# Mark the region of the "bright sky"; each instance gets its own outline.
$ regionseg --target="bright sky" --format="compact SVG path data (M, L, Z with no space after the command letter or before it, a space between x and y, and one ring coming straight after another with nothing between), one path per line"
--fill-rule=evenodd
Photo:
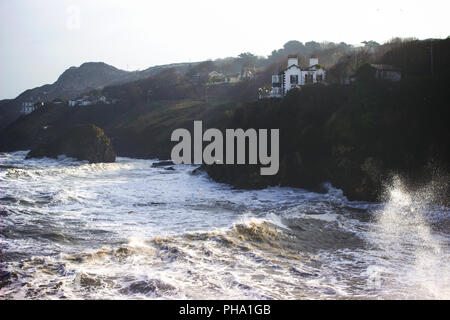
M450 35L449 1L381 0L376 1L298 0L247 1L239 0L169 0L165 1L113 0L0 0L0 99L15 97L24 90L48 83L53 83L62 72L71 66L77 66L88 61L101 61L126 70L146 69L151 66L176 62L198 61L237 55L247 51L260 55L268 55L272 50L280 48L288 40L345 42L355 44L365 40L386 41L393 37L444 38Z

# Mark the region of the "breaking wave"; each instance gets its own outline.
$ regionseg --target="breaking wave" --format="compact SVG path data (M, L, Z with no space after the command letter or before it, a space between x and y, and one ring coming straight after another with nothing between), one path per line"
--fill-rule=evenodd
M450 208L432 204L432 189L420 190L414 193L406 190L398 178L388 189L386 202L377 204L347 201L341 191L328 186L328 194L317 194L298 189L274 187L256 191L240 191L211 181L206 175L191 175L192 166L177 166L175 172L151 167L153 161L119 158L116 164L92 165L66 158L24 161L25 152L0 154L0 212L1 244L0 297L4 299L245 299L450 299L450 277L448 267L450 260Z

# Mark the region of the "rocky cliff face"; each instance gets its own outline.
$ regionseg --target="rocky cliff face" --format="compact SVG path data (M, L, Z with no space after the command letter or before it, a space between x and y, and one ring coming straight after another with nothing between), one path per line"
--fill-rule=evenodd
M78 160L86 160L90 163L115 162L116 154L112 146L110 139L104 134L103 130L94 125L80 125L73 128L59 138L49 143L45 143L40 145L28 153L27 158L39 158L46 157L55 158L60 155L64 155L75 158Z
M94 123L104 129L112 139L115 149L123 156L142 158L169 158L171 149L170 134L176 128L192 129L193 120L203 120L204 128L234 128L253 129L280 128L280 166L278 174L271 176L260 176L259 165L213 165L205 168L214 180L227 183L240 188L262 188L272 185L289 186L321 191L323 182L329 182L335 187L342 189L349 199L376 201L382 199L383 188L393 174L407 178L411 185L425 183L433 178L433 166L448 176L450 160L448 141L450 134L448 125L450 96L445 84L437 79L426 82L412 79L401 83L358 83L351 87L333 86L313 86L290 92L284 99L266 99L251 103L236 105L225 101L219 104L208 103L192 98L183 98L185 90L173 88L168 94L180 93L180 100L166 101L148 101L140 99L138 94L135 103L127 101L127 95L116 105L94 105L87 108L72 108L61 105L50 105L18 120L0 135L0 151L38 149L29 156L47 154L54 156L66 152L64 146L36 147L44 142L49 142L65 133L66 128L82 123ZM139 90L139 83L129 89L133 92L147 90ZM92 161L99 161L89 157L79 157Z
M206 171L214 180L230 184L236 187L250 189L276 185L297 187L320 191L322 183L328 182L342 190L349 200L381 201L386 187L394 176L400 177L413 189L450 175L450 152L448 146L449 128L446 119L450 117L448 103L450 96L443 83L436 78L427 82L412 79L396 84L384 82L358 83L349 87L332 86L324 87L306 87L299 91L292 91L282 100L262 100L235 110L226 127L249 129L280 128L280 170L275 176L260 176L259 165L219 165L205 166ZM450 189L449 178L439 187L447 196L438 198L447 200Z

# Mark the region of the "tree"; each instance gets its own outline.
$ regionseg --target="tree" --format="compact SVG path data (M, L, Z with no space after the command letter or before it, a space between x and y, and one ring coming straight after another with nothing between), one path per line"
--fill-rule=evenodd
M217 68L216 64L212 61L211 60L207 60L200 63L192 67L186 72L186 76L195 82L201 83L205 83L208 79L208 74L212 71L213 71Z
M284 49L281 49L277 50L273 50L271 54L268 57L269 64L270 63L277 62L285 57L284 53Z
M381 45L377 42L372 40L368 41L364 41L360 43L362 43L366 46L364 47L373 48L380 46Z
M242 64L242 67L251 67L255 66L258 62L258 57L255 55L249 52L245 52L247 53L242 53L239 55L239 59Z
M292 54L296 54L300 52L304 49L304 47L303 43L296 40L291 40L284 44L283 48L285 52L284 51L285 55Z
M305 53L306 55L310 55L321 49L321 47L319 43L315 41L310 41L305 43L306 52Z
M365 63L359 67L356 73L356 77L358 81L367 82L373 81L375 78L375 74L376 70L368 63Z

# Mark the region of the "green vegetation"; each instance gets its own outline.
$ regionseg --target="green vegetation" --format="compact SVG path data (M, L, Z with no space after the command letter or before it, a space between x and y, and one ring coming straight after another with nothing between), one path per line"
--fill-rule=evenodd
M194 120L202 120L205 128L280 128L280 171L276 176L260 177L258 166L210 166L205 169L213 178L239 187L254 188L276 185L293 186L319 190L321 183L328 181L345 192L350 199L376 200L380 198L383 183L394 173L407 177L413 185L432 179L430 168L440 168L442 177L448 176L450 159L448 144L450 134L448 125L450 93L447 88L450 72L449 60L444 58L450 56L450 39L424 41L395 39L386 44L366 47L346 53L350 48L344 44L328 44L288 42L279 53L275 52L266 60L247 53L235 59L224 59L191 65L184 73L174 69L167 68L147 78L119 85L110 86L92 93L118 100L115 104L98 104L85 107L71 108L63 104L48 104L27 116L22 116L3 131L0 137L0 151L32 149L43 143L50 143L73 127L82 124L93 124L103 129L121 156L168 159L173 145L170 141L171 132L178 128L192 129ZM328 85L314 85L291 91L284 99L267 99L256 101L257 90L270 84L272 74L285 64L285 54L298 51L306 53L316 50L318 56L331 54L337 62L328 72ZM217 83L211 86L203 77L210 71L226 72L253 63L261 67L252 78L235 83ZM391 64L402 68L402 80L398 82L387 82L376 80L370 63ZM356 82L346 86L339 84L349 75L355 75Z

